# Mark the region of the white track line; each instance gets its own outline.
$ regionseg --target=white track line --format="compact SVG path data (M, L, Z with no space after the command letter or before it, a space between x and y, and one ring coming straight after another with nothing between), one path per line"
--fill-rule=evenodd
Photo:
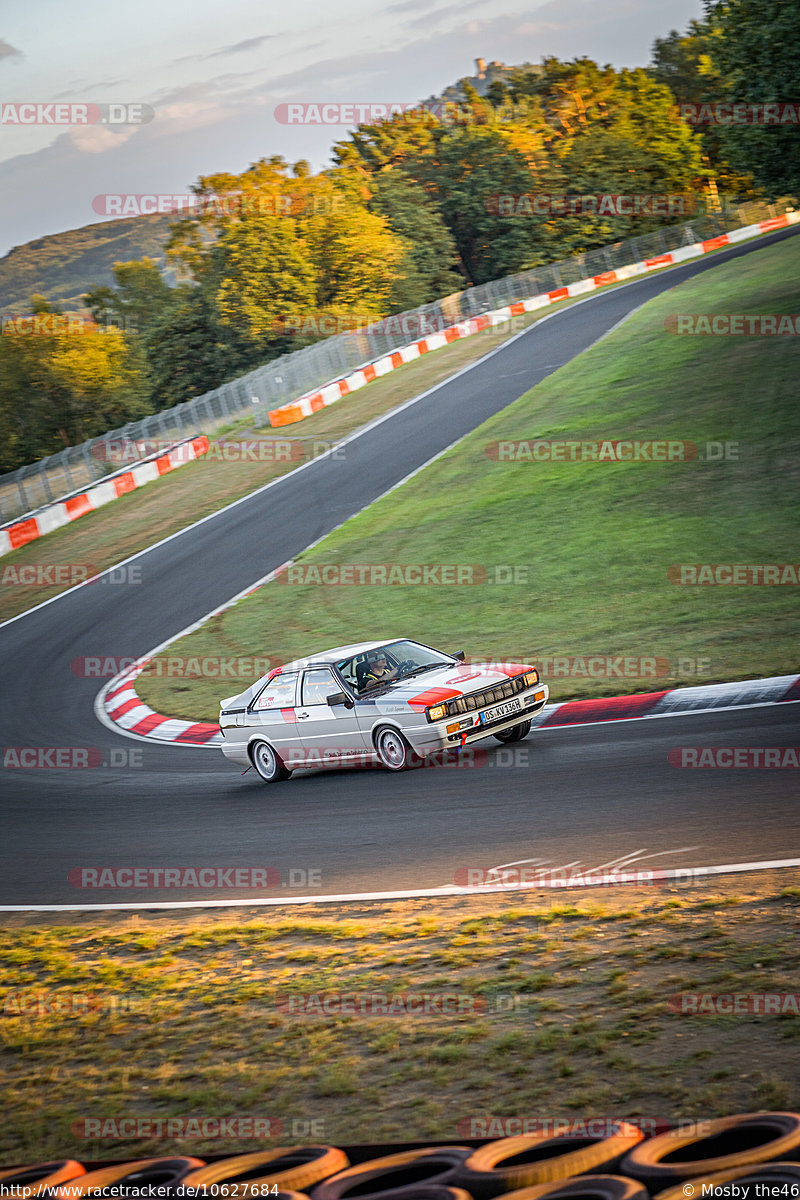
M211 908L292 906L306 904L336 904L344 902L381 901L421 898L442 898L512 892L549 890L586 892L596 887L617 886L604 883L594 885L550 880L530 883L468 887L446 887L378 892L332 894L323 896L306 895L293 898L267 898L179 901L145 901L118 903L71 905L53 904L29 905L0 905L0 912L80 912L166 910L188 910ZM714 877L727 874L800 867L800 859L794 858L676 869L658 869L659 878L646 886L655 888L672 880L685 883L688 871L694 879L700 877ZM624 882L618 886L639 886Z

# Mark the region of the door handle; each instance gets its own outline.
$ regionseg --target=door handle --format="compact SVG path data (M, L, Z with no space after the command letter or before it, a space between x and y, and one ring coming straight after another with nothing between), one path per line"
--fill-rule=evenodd
M311 713L305 712L298 712L296 715L298 719L305 719L309 717Z

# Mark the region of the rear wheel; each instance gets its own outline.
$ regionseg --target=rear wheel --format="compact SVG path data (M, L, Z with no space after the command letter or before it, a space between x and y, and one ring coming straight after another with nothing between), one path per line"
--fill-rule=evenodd
M502 743L506 744L518 742L524 738L529 732L531 728L531 721L528 720L511 728L494 734L495 738Z
M377 733L375 739L375 747L382 764L388 769L394 771L406 770L418 765L421 760L401 733L393 727L383 727Z
M286 769L274 750L266 741L258 740L251 744L250 751L251 761L257 772L264 782L271 783L288 779L292 772Z

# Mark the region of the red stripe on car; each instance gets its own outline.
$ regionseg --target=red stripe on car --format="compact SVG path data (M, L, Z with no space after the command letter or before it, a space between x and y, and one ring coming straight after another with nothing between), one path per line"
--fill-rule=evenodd
M450 688L431 688L409 699L408 703L414 710L418 709L422 710L431 705L443 702L447 700L461 696L463 692Z

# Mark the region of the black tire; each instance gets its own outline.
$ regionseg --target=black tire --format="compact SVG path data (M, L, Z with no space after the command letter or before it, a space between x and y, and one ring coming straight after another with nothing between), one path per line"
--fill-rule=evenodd
M467 1190L475 1200L491 1200L506 1193L529 1188L536 1185L566 1180L575 1175L614 1172L622 1157L643 1140L643 1132L636 1126L620 1121L615 1131L598 1137L567 1134L555 1136L545 1132L527 1136L521 1135L492 1141L473 1151L455 1175L451 1185Z
M360 1200L393 1200L421 1187L427 1191L431 1186L458 1188L452 1179L470 1151L466 1146L442 1146L400 1152L366 1161L339 1172L313 1188L311 1195L314 1200L351 1200L356 1197Z
M620 1176L599 1174L585 1174L553 1182L532 1186L504 1194L499 1200L649 1200L647 1190L641 1182Z
M494 734L493 736L499 741L504 744L516 743L526 737L531 728L531 721L527 720L506 730Z
M0 1170L0 1183L4 1189L12 1194L17 1190L17 1194L21 1194L23 1188L29 1188L29 1195L40 1196L47 1194L49 1189L87 1174L83 1165L75 1160L60 1160Z
M340 1149L330 1146L297 1146L228 1157L201 1167L186 1177L184 1184L187 1196L201 1198L211 1195L210 1186L221 1184L218 1194L245 1197L257 1197L264 1194L264 1185L278 1187L278 1196L287 1195L293 1200L299 1195L304 1200L311 1187L349 1166L347 1155Z
M55 1189L51 1194L54 1200L76 1200L80 1197L91 1197L112 1186L121 1187L123 1196L134 1187L147 1191L148 1185L165 1189L165 1194L171 1193L173 1186L180 1184L190 1172L205 1165L200 1158L173 1156L130 1161L101 1168L79 1176Z
M250 744L249 751L251 761L261 779L266 783L272 783L287 780L293 773L285 767L282 761L270 744L262 739L257 739Z
M421 760L401 732L392 726L385 726L378 729L374 736L375 749L382 764L388 770L397 772L412 769L420 764Z
M761 1112L716 1119L702 1123L702 1131L671 1131L639 1144L629 1152L620 1167L620 1173L641 1180L652 1194L688 1180L729 1170L796 1158L800 1144L800 1114L789 1112Z

